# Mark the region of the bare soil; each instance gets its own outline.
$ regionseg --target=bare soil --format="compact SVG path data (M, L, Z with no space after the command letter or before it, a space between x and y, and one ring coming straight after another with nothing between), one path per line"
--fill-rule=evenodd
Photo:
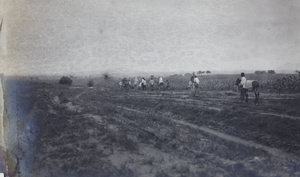
M30 172L32 176L151 176L159 177L164 176L221 176L228 177L241 176L245 177L266 176L300 176L300 95L287 94L283 95L277 94L262 93L259 104L255 106L253 95L248 103L240 103L236 93L228 91L201 91L196 97L192 97L188 91L146 91L109 89L105 87L99 86L93 88L79 87L63 87L54 84L36 89L37 98L34 104L32 114L38 113L44 117L36 126L43 127L36 142L34 158Z

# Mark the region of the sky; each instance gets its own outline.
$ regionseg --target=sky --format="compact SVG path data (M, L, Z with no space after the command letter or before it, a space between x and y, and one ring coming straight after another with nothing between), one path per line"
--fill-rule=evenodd
M129 72L180 72L204 70L223 71L248 70L291 70L300 69L300 1L296 0L160 0L38 0L4 0L3 18L5 23L5 31L2 27L0 72L11 75L41 74L45 75L60 74L79 74L100 73L112 71Z

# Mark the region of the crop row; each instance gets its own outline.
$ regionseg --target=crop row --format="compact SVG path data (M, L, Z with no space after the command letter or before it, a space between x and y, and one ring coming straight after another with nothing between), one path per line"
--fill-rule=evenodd
M264 77L266 78L260 78L258 77L254 79L259 82L260 86L260 90L263 92L270 92L291 93L300 93L300 75L282 75L276 77L270 78ZM236 78L233 75L229 77L220 78L216 77L200 77L200 82L199 89L202 90L236 90L235 83ZM174 90L181 90L188 89L188 81L190 80L184 80L179 78L175 79L173 77L172 81L170 78L170 88Z

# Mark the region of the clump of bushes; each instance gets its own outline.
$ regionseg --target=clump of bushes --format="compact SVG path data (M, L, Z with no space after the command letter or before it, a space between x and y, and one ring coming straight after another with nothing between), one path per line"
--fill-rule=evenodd
M59 84L66 85L72 85L72 79L68 78L70 77L64 76L59 80Z
M60 94L58 96L60 103L68 103L69 101L68 97L67 96L64 92L60 92Z
M94 86L94 82L93 81L89 81L87 84L88 87L93 87Z

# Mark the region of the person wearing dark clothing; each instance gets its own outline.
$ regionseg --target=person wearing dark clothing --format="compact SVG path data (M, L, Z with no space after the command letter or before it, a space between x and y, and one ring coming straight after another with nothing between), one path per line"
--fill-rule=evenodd
M146 81L143 77L142 79L142 83L141 81L142 85L142 89L145 90L146 86Z
M170 87L169 81L167 79L166 81L166 88L169 89Z

